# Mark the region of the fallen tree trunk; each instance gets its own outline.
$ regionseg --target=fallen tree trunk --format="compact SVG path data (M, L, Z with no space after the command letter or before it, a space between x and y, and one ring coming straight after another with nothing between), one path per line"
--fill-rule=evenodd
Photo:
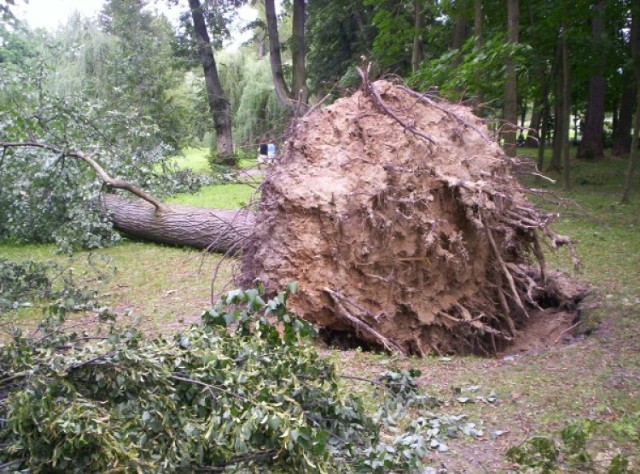
M207 209L178 205L163 204L162 208L157 209L151 204L142 200L131 201L115 194L104 194L104 206L116 229L134 237L174 245L183 245L215 252L231 252L242 249L244 240L250 234L254 224L254 213L250 211Z

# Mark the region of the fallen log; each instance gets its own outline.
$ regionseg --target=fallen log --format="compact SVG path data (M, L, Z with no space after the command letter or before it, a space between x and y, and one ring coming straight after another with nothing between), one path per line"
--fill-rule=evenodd
M128 200L118 195L109 193L104 195L104 206L116 229L133 237L174 245L182 245L214 252L231 252L235 250L242 250L244 241L250 234L254 225L254 213L250 211L207 209L178 205L163 204L160 209L143 200Z

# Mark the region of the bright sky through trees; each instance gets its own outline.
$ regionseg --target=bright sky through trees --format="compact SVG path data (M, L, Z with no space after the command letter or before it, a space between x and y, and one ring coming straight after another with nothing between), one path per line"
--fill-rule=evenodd
M44 28L50 31L54 30L63 23L76 11L88 17L94 17L101 9L105 0L29 0L28 3L18 1L14 11L20 19L24 20L33 28ZM233 31L230 46L236 46L249 39L251 32L241 32L242 26L256 19L256 10L248 6L243 6L239 10L237 19L231 27ZM177 24L180 8L169 8L164 0L157 2L150 2L149 8L154 9L166 15L172 23ZM281 2L276 1L278 8Z
M76 10L86 16L94 16L101 9L104 2L103 0L30 0L27 4L18 1L15 10L18 17L26 21L31 27L35 28L40 27L52 30L64 23L71 14Z

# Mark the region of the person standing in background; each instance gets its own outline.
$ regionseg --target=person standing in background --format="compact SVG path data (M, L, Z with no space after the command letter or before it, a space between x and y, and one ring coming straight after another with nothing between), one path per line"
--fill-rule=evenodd
M257 159L258 169L260 169L261 164L266 164L268 161L268 145L265 138L264 137L260 139L258 160Z
M274 160L276 155L276 146L274 143L270 142L268 144L268 148L267 152L268 156L268 163L272 164Z

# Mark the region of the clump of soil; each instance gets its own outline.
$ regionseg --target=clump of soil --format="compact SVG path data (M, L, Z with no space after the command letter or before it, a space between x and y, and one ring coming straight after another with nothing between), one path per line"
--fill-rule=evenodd
M302 289L290 302L297 313L335 336L347 334L370 345L406 354L449 353L496 353L511 344L534 313L543 314L541 305L574 307L581 296L563 290L546 271L541 247L545 241L553 247L569 242L547 228L553 217L535 208L512 174L514 163L489 136L485 125L466 107L434 100L386 81L366 82L364 89L323 109L315 110L297 122L281 157L265 176L253 240L245 250L241 283L249 285L261 280L272 291L296 280Z

